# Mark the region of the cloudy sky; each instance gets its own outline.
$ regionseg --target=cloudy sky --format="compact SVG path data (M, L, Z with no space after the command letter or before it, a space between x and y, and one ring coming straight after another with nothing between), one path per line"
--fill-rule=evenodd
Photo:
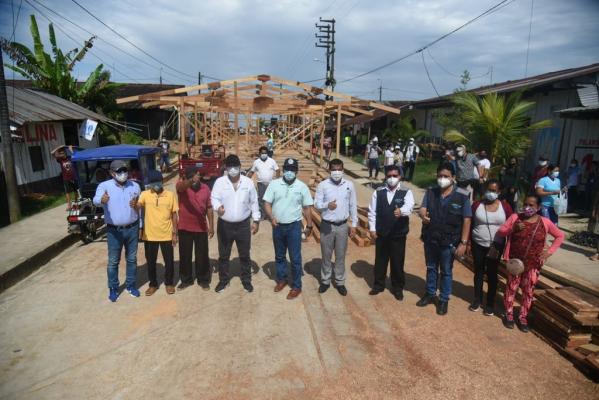
M162 66L113 33L70 0L0 0L0 36L10 37L16 20L15 40L30 45L29 16L35 14L43 36L47 37L47 20L42 13L54 22L60 47L65 51L79 46L90 34L68 22L66 18L98 36L92 51L74 72L82 80L101 61L112 71L114 80L121 82L157 83L161 74L165 83L196 84L198 71L220 80L264 73L301 81L318 79L324 76L324 57L324 49L314 47L315 22L321 17L337 19L336 78L338 82L337 90L365 98L378 98L378 88L382 83L384 100L434 98L435 93L425 71L420 53L377 72L347 82L343 81L408 54L452 30L497 4L500 0L220 0L173 1L169 0L76 0L99 19L168 67ZM458 76L467 68L473 77L468 88L524 77L532 0L509 0L503 7L432 46L422 53L432 80L440 94L447 94L460 85ZM528 69L530 75L599 62L599 0L534 0ZM13 72L5 70L8 79L13 78Z

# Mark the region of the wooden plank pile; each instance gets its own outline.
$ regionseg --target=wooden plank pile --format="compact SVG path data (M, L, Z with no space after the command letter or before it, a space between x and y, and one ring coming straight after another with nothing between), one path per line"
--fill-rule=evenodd
M555 347L572 358L578 365L599 375L599 298L573 287L558 287L554 289L547 289L538 294L530 315L532 329Z
M370 235L367 216L367 207L358 207L358 226L356 230L356 235L351 239L358 247L367 247L374 243L374 241ZM328 179L328 172L318 168L315 168L308 182L308 186L314 198L316 189L319 183L325 179ZM312 211L312 217L313 225L312 236L318 244L320 242L320 234L322 219L320 213L314 209ZM304 219L304 226L306 223Z

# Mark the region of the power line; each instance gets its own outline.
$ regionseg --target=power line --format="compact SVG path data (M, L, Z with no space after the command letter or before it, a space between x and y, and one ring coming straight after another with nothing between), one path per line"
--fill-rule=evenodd
M78 6L93 18L99 22L104 26L131 45L144 54L158 63L184 76L190 77L195 80L196 76L188 74L173 67L165 63L157 58L153 56L143 49L132 42L124 36L111 27L105 23L85 7L75 0L70 0ZM207 75L204 76L208 77Z
M414 55L422 52L432 46L476 21L501 9L503 5L506 5L516 0L502 0L502 1L493 6L482 13L456 28L449 32L428 43L420 48L409 53L401 57L353 77L340 81L340 83L348 82L362 77L378 71L400 62Z
M13 29L10 38L9 42L11 42L14 40L16 32L16 27L17 29L21 9L23 0L20 1L19 6L17 12L16 18L15 19L14 10L14 1L11 0L12 21L12 27Z
M425 70L430 83L438 97L440 97L439 92L438 92L434 83L429 73L425 60L424 56L424 52L420 52L423 64Z
M529 60L529 54L531 37L532 29L532 24L534 5L534 0L531 0L530 18L529 25L528 41L527 46L526 54L525 71L524 77L527 77L527 73Z

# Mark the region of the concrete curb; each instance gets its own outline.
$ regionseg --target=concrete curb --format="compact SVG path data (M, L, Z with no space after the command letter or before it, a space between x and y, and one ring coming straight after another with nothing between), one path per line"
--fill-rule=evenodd
M44 265L68 247L80 240L78 235L71 234L66 236L20 263L0 276L0 293L14 285L27 277Z

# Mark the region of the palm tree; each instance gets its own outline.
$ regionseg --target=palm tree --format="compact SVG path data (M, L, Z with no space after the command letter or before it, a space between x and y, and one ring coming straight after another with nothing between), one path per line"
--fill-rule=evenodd
M534 106L534 102L522 100L522 92L516 92L506 97L493 92L481 97L469 92L460 92L455 94L452 101L457 108L462 110L461 116L465 123L461 132L455 129L449 129L444 135L444 139L458 144L469 144L471 148L486 149L494 164L507 162L511 157L520 158L524 156L531 142L530 135L543 128L551 126L551 120L543 120L531 124L528 113Z
M411 137L417 140L431 135L429 131L419 129L415 129L411 122L411 117L401 117L392 123L391 127L386 129L383 133L383 139L393 142L401 141L406 144Z
M11 42L4 38L0 38L0 46L15 63L15 65L5 64L6 67L31 80L34 86L45 91L94 110L108 113L116 109L116 90L119 85L110 82L110 72L103 69L103 64L98 65L85 82L80 83L71 75L76 64L81 61L92 46L95 36L84 42L82 49L75 48L64 54L57 44L53 24L49 24L49 39L52 51L52 56L45 51L40 35L35 16L30 15L31 22L30 29L34 45L32 50L21 43Z

